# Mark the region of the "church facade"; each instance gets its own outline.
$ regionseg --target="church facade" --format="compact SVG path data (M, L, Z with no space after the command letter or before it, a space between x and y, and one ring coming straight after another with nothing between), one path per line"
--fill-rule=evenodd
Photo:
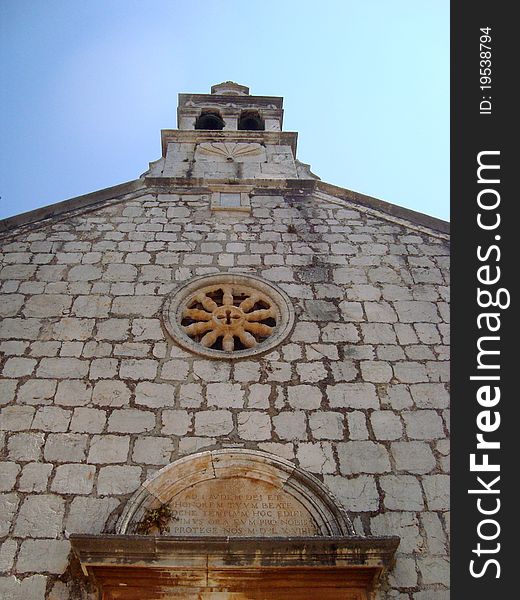
M51 600L176 598L219 599L314 598L436 600L449 598L449 229L443 221L323 182L296 158L297 133L283 131L283 98L250 95L247 87L227 82L212 87L210 94L179 94L178 129L161 131L162 156L137 180L0 221L0 352L0 598Z

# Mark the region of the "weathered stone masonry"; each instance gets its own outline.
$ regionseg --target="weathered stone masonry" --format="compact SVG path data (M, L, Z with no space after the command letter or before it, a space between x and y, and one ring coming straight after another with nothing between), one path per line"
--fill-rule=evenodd
M175 189L150 185L145 189L50 219L8 230L2 243L0 348L2 352L0 462L0 597L63 600L89 597L70 554L69 533L111 532L128 499L153 472L177 458L203 449L244 448L264 450L288 459L323 481L348 510L358 534L401 536L396 565L379 594L380 598L427 600L448 598L449 462L448 364L449 356L449 251L445 234L308 186L297 193L285 188L255 189L250 193L251 212L211 212L211 190L195 186ZM285 290L295 306L296 322L291 335L272 352L248 360L209 360L176 346L162 324L161 309L165 296L195 275L239 272L255 274Z

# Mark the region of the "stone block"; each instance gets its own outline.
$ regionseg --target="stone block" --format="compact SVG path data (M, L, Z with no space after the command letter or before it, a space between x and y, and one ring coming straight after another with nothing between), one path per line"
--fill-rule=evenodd
M97 484L97 489L98 495L121 495L133 493L139 487L141 479L142 468L135 466L128 466L110 466L102 467L99 472Z
M65 507L65 500L59 496L47 494L41 494L34 496L28 496L21 506L16 522L14 530L15 535L21 537L44 538L57 538L60 534L62 530Z
M321 406L322 398L322 392L318 387L309 385L297 385L291 386L287 389L288 402L291 407L297 409L317 409Z
M0 492L7 492L12 491L15 485L16 480L21 468L16 462L5 461L0 463Z
M389 510L414 511L421 511L424 506L422 491L420 484L416 477L403 475L388 475L380 478L380 486L384 493L384 507Z
M429 444L422 442L411 441L411 442L402 441L393 443L391 447L391 451L395 461L397 471L405 471L416 474L423 474L428 473L436 467L436 461Z
M354 512L362 512L375 511L379 509L379 496L374 477L367 475L362 475L348 479L344 477L326 475L324 479L325 484L342 504L347 511Z
M18 489L23 492L46 492L48 483L53 467L53 465L49 463L43 463L35 462L33 463L29 463L24 466L18 484Z
M418 577L415 558L406 556L398 555L394 567L389 575L389 582L392 587L397 588L411 588L417 586Z
M43 358L40 363L36 372L37 376L42 378L59 379L80 379L86 377L89 369L89 362L73 358L58 357L54 358Z
M425 512L421 514L421 521L423 525L423 529L426 534L427 545L430 555L448 555L448 541L438 514L433 512Z
M304 443L299 444L296 456L299 462L301 468L312 473L325 474L335 473L336 466L334 457L330 443L317 442L319 443Z
M257 362L249 361L239 361L234 366L234 374L233 379L238 382L252 382L260 380L260 366Z
M110 432L123 433L138 433L150 431L155 428L155 417L154 412L128 408L130 409L117 409L112 412L109 418L107 430Z
M189 369L189 365L187 361L179 360L169 360L162 365L161 372L161 378L163 379L177 381L182 381L186 379L188 375Z
M20 294L4 294L0 308L0 317L10 317L15 316L23 305L25 299L24 295Z
M283 440L303 440L307 439L307 434L305 413L302 411L284 411L273 417L273 423L275 432L278 437Z
M6 318L1 320L0 321L0 339L22 339L33 340L37 339L42 324L39 319L31 318Z
M397 340L394 328L391 324L381 323L361 323L362 338L365 343L372 344L395 344Z
M233 429L233 421L231 412L226 410L214 410L212 411L202 411L195 413L195 424L194 431L195 435L203 437L227 436Z
M449 495L450 487L450 479L448 475L438 474L436 475L428 475L424 476L422 481L429 510L447 511L450 507Z
M51 491L63 494L76 494L81 495L88 494L92 491L95 472L95 467L90 465L78 464L69 464L59 465L56 469L55 475L51 487Z
M0 577L0 597L9 600L44 600L47 582L47 577L39 574L19 579L15 576L5 577Z
M371 534L383 536L394 535L400 536L401 540L399 547L399 552L406 553L414 553L424 551L422 536L421 538L418 518L414 512L398 512L392 511L379 514L371 518Z
M173 441L167 437L160 437L148 436L138 438L135 443L132 455L132 460L138 463L153 465L165 465L171 462L171 456L174 449Z
M89 319L70 317L65 317L53 324L52 334L54 339L66 341L82 341L90 339L95 323L95 319Z
M241 439L258 441L261 440L268 440L272 438L271 429L271 420L268 414L257 411L243 411L238 414L238 434Z
M130 440L129 436L105 435L94 435L91 440L88 458L88 463L100 464L121 463L126 462L128 456Z
M271 386L262 384L254 384L249 387L247 399L247 407L251 409L264 409L269 408L270 405L269 400L271 392Z
M2 376L6 378L20 378L30 376L33 372L37 361L35 359L22 357L10 357L5 362L2 371Z
M68 566L68 557L70 550L70 542L67 540L25 540L22 542L16 565L16 569L18 573L37 572L42 573L63 574Z
M334 303L323 300L305 300L305 307L304 318L314 322L318 321L318 322L322 321L327 323L331 321L338 321L339 317L338 310Z
M342 317L344 321L348 321L359 322L364 320L364 316L362 304L359 302L347 301L343 301L339 303L339 307Z
M187 434L191 427L192 418L191 414L184 410L162 410L162 426L161 433L171 435L182 436Z
M0 544L0 573L6 573L10 572L14 563L14 559L18 548L18 544L16 540L10 539L9 538Z
M117 359L109 358L93 359L90 366L89 377L90 380L107 379L112 379L117 376L118 368L119 364Z
M19 403L34 405L51 404L56 390L57 382L53 380L39 379L30 379L21 385L18 391L17 398Z
M397 321L397 316L394 310L390 304L386 302L365 302L364 307L368 322L383 323L392 323Z
M384 445L370 441L350 441L346 442L338 443L337 449L341 472L346 475L355 474L366 473L370 474L375 473L384 473L391 470L388 452Z
M102 272L100 268L95 266L87 265L78 265L74 266L69 270L67 279L70 281L91 281L96 280L101 278Z
M106 414L104 410L92 408L81 407L75 409L72 418L70 425L70 432L87 433L100 433L104 428L106 421Z
M9 437L7 446L9 459L17 461L26 461L39 460L41 453L41 449L44 443L44 434L40 433L18 433Z
M215 438L207 438L203 437L189 436L191 437L186 437L179 440L179 448L178 453L181 455L188 455L213 446L216 442Z
M120 372L120 376L122 379L137 380L152 380L156 377L158 365L157 361L149 359L129 359L121 361Z
M193 362L193 372L195 377L206 383L215 382L228 382L230 379L230 370L231 368L229 363L219 361L199 360Z
M352 267L343 267L334 269L333 274L333 279L334 283L339 284L367 284L367 277L364 270L358 268Z
M302 383L302 384L311 383L315 383L327 378L328 374L325 366L320 362L316 361L311 363L300 362L296 364L296 369Z
M392 379L393 373L392 368L388 362L380 361L363 361L360 363L362 378L364 382L379 383L387 383Z
M135 396L135 403L152 408L159 408L171 406L175 405L175 388L169 384L159 383L143 382L136 385Z
M290 339L294 342L299 342L314 343L319 341L320 335L320 330L317 324L309 322L297 322L295 326Z
M323 328L322 337L322 341L328 343L355 343L359 341L359 334L356 326L350 323L329 323Z
M35 412L35 408L28 406L18 406L7 406L1 409L0 414L0 430L9 431L21 431L30 428Z
M23 314L27 317L41 317L45 318L54 317L60 317L68 312L72 303L72 297L66 295L50 294L42 294L29 297L24 307Z
M382 399L382 404L387 406L395 410L399 411L405 408L411 408L413 405L413 401L406 385L388 385L386 388L386 393Z
M207 400L208 406L215 406L221 408L242 408L244 404L244 392L239 384L229 383L211 383L207 385Z
M375 386L370 383L342 383L334 385L329 385L326 389L326 395L332 408L351 408L358 409L379 408L379 401L376 394Z
M65 524L66 530L70 533L87 533L91 535L98 534L104 531L109 517L114 510L119 505L119 501L114 498L105 498L77 497L72 500Z
M346 359L346 360L331 363L330 366L333 376L333 380L336 382L340 382L345 381L347 382L356 380L358 376L359 372L358 368L355 362L351 360Z
M403 411L402 415L405 423L407 435L410 439L429 440L445 437L443 423L441 417L433 410L418 410L416 411Z
M92 403L97 406L118 407L124 406L129 404L131 393L127 385L121 381L103 380L96 383L92 395Z
M338 412L324 411L319 411L309 414L309 424L311 431L312 437L318 440L322 439L335 440L333 439L340 440L344 438L344 418L342 414Z
M96 318L105 318L109 316L112 299L109 296L91 295L85 296L79 296L76 298L72 307L72 314L79 317Z
M15 397L15 392L18 382L14 380L7 380L3 379L5 380L0 380L0 406L6 405L13 401Z
M403 383L418 383L428 381L429 378L425 366L418 362L408 361L406 362L398 362L394 364L394 374L396 379Z
M159 310L162 303L162 297L142 295L136 295L132 296L120 296L114 299L112 303L112 314L114 315L126 317L153 317Z
M354 412L349 412L346 416L348 427L348 440L365 440L369 438L369 431L368 433L366 414L360 411L352 411Z
M38 409L35 415L31 428L32 429L55 432L67 432L71 418L71 411L55 406L45 406Z
M423 384L410 385L410 391L417 407L424 409L443 409L449 407L449 395L444 384L438 383L423 383Z
M133 319L131 332L135 341L158 340L164 339L164 334L162 330L160 319L139 318L141 319Z
M431 302L421 301L397 301L393 304L396 310L400 321L404 323L419 323L424 322L435 323L440 321L440 319L435 304Z
M97 329L96 338L100 340L120 341L127 340L129 333L130 323L129 319L121 318L111 318L102 321L98 321L96 329Z
M370 281L376 283L400 283L402 280L400 276L396 271L389 267L379 267L375 268L369 269L368 276Z
M398 415L391 411L385 410L380 411L375 411L371 414L370 419L373 431L377 440L396 440L401 438L403 433L403 425Z
M19 502L18 494L12 493L7 493L5 494L0 494L0 536L3 537L8 534L15 516Z
M418 565L422 578L423 584L427 585L434 584L441 584L448 587L450 583L450 573L449 562L447 558L426 556L422 556L418 558Z
M190 383L186 384L182 384L179 389L179 402L181 407L190 408L197 408L201 406L204 401L202 393L202 386L197 383Z

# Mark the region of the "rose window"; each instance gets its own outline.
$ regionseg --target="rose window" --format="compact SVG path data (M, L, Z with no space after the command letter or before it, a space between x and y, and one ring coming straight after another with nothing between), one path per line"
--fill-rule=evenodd
M165 323L169 332L179 344L199 354L216 357L233 357L248 356L269 350L279 343L289 332L293 322L293 312L291 303L285 293L269 283L255 277L238 274L222 274L198 277L172 294L168 299L165 306Z

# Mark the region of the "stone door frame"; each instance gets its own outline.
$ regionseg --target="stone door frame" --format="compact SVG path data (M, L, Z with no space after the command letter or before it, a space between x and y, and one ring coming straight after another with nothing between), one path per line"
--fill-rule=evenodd
M383 573L391 567L399 541L398 537L371 537L351 536L296 538L200 538L101 534L97 535L74 534L70 539L73 550L79 561L84 574L97 586L100 600L210 600L274 600L319 599L368 600L374 597L376 587Z

